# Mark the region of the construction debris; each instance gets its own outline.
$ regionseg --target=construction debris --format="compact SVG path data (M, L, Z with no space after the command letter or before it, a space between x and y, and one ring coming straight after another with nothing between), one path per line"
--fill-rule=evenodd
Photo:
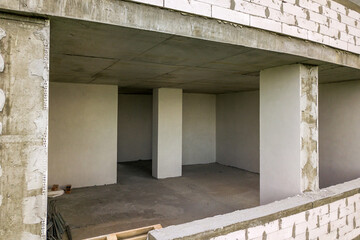
M62 240L63 238L63 234L66 233L68 240L72 240L72 238L70 228L66 223L61 215L57 210L56 205L56 201L54 200L49 200L48 203L47 224L47 240Z
M71 192L71 189L72 185L66 185L65 189L65 193L68 194L72 193Z
M58 197L64 194L64 190L60 189L61 190L53 191L48 191L48 196L49 198L53 198Z

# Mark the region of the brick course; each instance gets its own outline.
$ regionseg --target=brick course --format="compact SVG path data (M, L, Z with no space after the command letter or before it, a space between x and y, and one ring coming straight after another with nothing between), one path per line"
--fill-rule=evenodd
M299 213L272 221L263 225L249 228L218 237L212 238L214 240L230 240L234 239L241 240L253 240L257 239L268 240L275 239L279 240L286 239L302 239L306 240L317 239L347 239L351 240L360 235L360 207L356 208L356 206L360 206L360 195L358 192L357 194Z
M288 240L292 239L305 240L332 240L338 239L345 240L360 239L360 179L351 181L314 192L310 192L254 208L236 211L231 213L216 216L154 231L149 233L149 240L155 240L176 239L180 240L195 239L228 240Z
M360 22L360 13L331 0L133 0L133 1L167 8L189 13L231 22L242 25L266 30L299 38L327 45L336 48L360 54Z

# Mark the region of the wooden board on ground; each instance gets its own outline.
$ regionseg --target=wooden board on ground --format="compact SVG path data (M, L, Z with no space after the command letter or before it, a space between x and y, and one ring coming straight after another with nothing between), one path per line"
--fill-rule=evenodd
M155 225L129 230L124 231L110 234L91 238L83 239L86 240L146 240L148 232L149 232L156 229L160 229L163 227L159 224Z

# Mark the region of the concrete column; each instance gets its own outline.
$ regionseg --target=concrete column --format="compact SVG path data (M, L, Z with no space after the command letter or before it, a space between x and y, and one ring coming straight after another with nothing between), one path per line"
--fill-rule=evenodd
M160 179L181 176L182 172L182 89L161 88L159 89L154 89L153 94L153 123L152 168L153 177Z
M46 234L47 182L47 163L48 159L47 150L48 104L49 42L49 24L47 20L15 16L0 13L0 107L0 136L0 239L45 239Z
M297 64L268 69L261 71L260 76L260 198L261 204L267 203L278 200L304 192L317 190L319 185L318 164L318 68L313 66L308 66Z

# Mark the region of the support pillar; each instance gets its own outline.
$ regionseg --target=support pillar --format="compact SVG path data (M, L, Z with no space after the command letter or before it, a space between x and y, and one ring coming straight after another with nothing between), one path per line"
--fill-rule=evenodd
M161 88L153 90L153 130L152 173L155 178L161 179L171 177L176 177L181 176L182 172L182 89Z
M261 71L260 76L260 202L263 204L278 200L305 192L318 190L319 185L318 152L318 68L314 66L309 66L297 64L268 69Z
M46 20L0 13L0 239L46 239L47 185L47 163L48 159L47 150L48 104L49 36L49 22Z

